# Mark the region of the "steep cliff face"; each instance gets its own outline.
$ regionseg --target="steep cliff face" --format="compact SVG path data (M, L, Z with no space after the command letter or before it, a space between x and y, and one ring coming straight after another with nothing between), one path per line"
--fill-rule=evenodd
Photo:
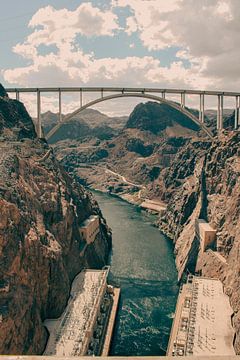
M226 292L230 297L230 301L234 311L233 323L237 333L235 344L236 351L240 354L240 282L239 278L240 270L240 164L240 133L231 133L227 135L223 135L213 143L205 142L192 142L182 149L171 166L160 180L162 191L161 195L169 200L166 214L159 219L160 228L172 238L175 244L176 263L180 278L185 270L200 271L205 276L212 276L220 278L223 282ZM222 247L221 253L227 262L220 261L210 250L200 254L198 241L195 235L194 220L200 217L208 221L217 231L217 241Z
M111 234L92 195L67 175L59 165L47 144L37 140L33 124L23 105L15 100L9 100L2 90L0 96L0 134L1 138L0 147L0 354L39 354L43 351L47 338L47 334L42 322L45 318L59 317L65 306L69 295L71 282L76 274L85 267L101 268L106 262L111 244ZM100 234L92 245L88 246L81 237L79 229L82 221L92 214L99 214L101 221Z

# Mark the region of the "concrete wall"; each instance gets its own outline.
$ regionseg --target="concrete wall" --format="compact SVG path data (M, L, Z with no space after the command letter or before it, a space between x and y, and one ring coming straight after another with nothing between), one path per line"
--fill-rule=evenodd
M83 238L86 242L88 244L92 244L90 243L94 242L96 236L99 232L100 231L99 226L99 217L97 216L91 216L89 219L88 218L80 229L81 234Z
M212 245L216 242L216 230L211 227L205 220L201 219L197 219L195 223L195 231L200 241L201 249L202 253L203 252Z

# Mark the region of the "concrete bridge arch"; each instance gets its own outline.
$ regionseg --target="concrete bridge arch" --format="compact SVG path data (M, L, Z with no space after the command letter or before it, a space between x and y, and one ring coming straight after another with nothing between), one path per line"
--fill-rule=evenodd
M62 122L60 122L50 130L46 137L46 140L49 140L63 124L71 120L74 116L78 114L82 111L99 103L109 100L126 97L135 97L148 99L156 101L161 103L166 104L173 108L177 110L189 118L196 124L205 132L207 136L213 139L213 135L211 131L207 128L205 124L201 121L193 114L189 111L183 105L180 105L175 102L153 94L148 94L143 91L142 93L137 92L135 93L125 93L125 92L103 96L103 95L99 98L89 102L86 104L81 106L76 110L66 116Z

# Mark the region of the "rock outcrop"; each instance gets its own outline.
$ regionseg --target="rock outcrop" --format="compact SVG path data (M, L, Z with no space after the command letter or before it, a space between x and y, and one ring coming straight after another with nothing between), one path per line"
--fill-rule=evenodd
M197 125L190 119L185 115L181 113L177 110L173 108L166 104L161 104L151 101L145 103L141 103L137 105L131 114L126 124L126 128L137 128L137 129L150 131L155 134L158 134L169 128L179 125L184 128L190 130L194 133L200 130L199 126Z
M66 174L57 161L46 143L37 139L33 123L22 103L8 98L0 87L0 354L41 354L44 349L47 338L47 332L43 325L43 319L58 317L63 310L68 299L71 283L76 274L86 267L101 268L106 263L111 245L111 235L109 230L98 206L91 194ZM92 214L98 214L100 218L100 232L93 244L87 245L80 235L81 222Z
M204 276L218 277L223 283L226 292L230 297L230 301L234 311L233 322L236 332L235 350L240 354L240 282L239 278L240 268L240 161L240 134L231 132L227 135L222 135L212 143L199 141L192 141L179 151L170 168L165 171L159 178L159 195L168 202L167 211L159 220L159 227L174 241L175 247L176 263L180 279L186 270L199 272ZM220 253L226 261L221 261L210 251L200 252L199 242L195 234L195 221L199 218L203 218L217 230L217 243L221 248Z

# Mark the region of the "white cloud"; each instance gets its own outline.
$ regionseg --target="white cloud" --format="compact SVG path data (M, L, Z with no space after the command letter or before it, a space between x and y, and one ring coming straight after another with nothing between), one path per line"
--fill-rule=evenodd
M125 86L197 88L208 89L239 90L240 84L240 49L238 45L240 29L240 13L239 0L113 0L111 7L104 10L93 6L90 2L84 2L74 11L63 9L57 10L50 6L40 9L31 19L29 26L32 32L23 43L17 44L13 50L19 55L27 59L27 65L13 69L7 69L2 71L5 81L15 85L28 86ZM76 39L77 34L88 38L106 36L113 37L118 42L117 34L124 31L130 37L130 54L134 53L134 36L138 35L148 54L147 50L163 50L169 47L178 47L176 57L169 66L162 66L160 59L151 52L151 56L128 56L124 58L110 57L95 58L94 53L86 53L80 48ZM126 17L126 26L123 30L118 23L118 18L115 12L117 7L125 7L129 9L131 15ZM45 55L41 55L39 49L41 45L54 45L55 50ZM185 66L187 60L189 66Z
M98 36L113 36L115 31L116 31L120 28L117 21L117 16L110 10L103 11L98 8L93 6L89 1L81 4L76 10L72 11L65 9L56 10L53 6L47 6L38 10L33 16L28 25L33 31L24 42L16 45L13 49L14 52L28 59L37 58L39 55L38 46L42 44L47 45L56 45L59 51L62 52L69 51L76 38L77 35L82 35L87 37Z
M134 17L131 16L126 19L126 31L128 35L130 35L138 30L138 25Z
M30 27L34 28L40 25L50 37L51 40L59 40L59 38L65 39L73 39L75 35L79 33L86 36L90 36L97 35L97 36L104 35L112 36L115 30L119 28L117 21L117 17L113 12L108 10L104 11L92 5L91 2L83 2L76 10L72 11L65 9L57 10L51 6L48 6L39 10L32 18L29 24Z
M126 31L129 35L139 29L140 34L140 38L145 46L150 50L153 50L165 48L173 44L174 43L174 39L171 32L165 19L166 14L178 8L179 0L167 0L169 1L161 0L112 0L112 7L130 7L133 13L133 15L127 18L127 27Z
M119 7L130 7L132 12L131 22L136 24L139 34L140 39L145 47L149 50L159 50L174 46L181 49L176 56L188 60L194 73L198 67L198 71L203 80L198 85L205 82L212 83L213 87L221 89L239 89L240 83L240 78L236 76L240 71L240 50L239 45L240 23L240 11L239 0L178 0L174 1L154 0L113 0L111 5Z

